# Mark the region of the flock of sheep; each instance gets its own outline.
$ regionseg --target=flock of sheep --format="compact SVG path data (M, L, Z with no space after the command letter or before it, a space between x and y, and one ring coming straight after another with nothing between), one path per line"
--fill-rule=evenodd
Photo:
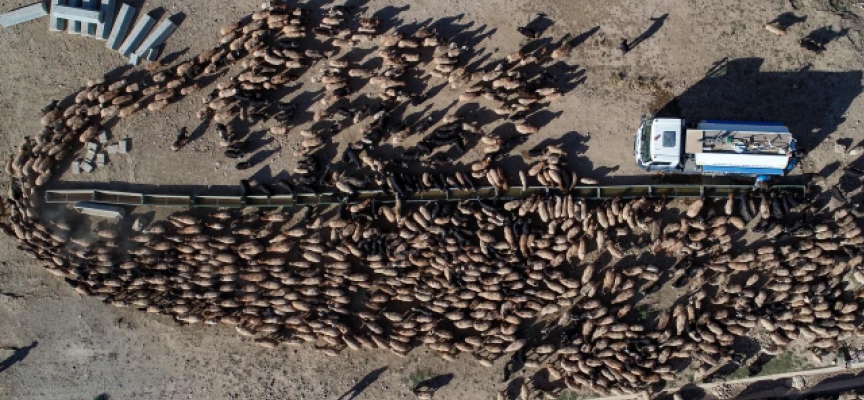
M550 385L525 388L523 395L551 395L562 388L609 393L630 393L662 385L688 366L704 371L736 359L736 339L757 337L766 351L776 351L797 338L807 338L807 348L829 350L858 333L863 313L858 293L849 291L847 276L862 280L860 211L846 207L819 214L804 200L779 192L747 193L720 203L698 198L681 211L661 197L587 202L567 194L574 185L595 183L572 172L564 161L566 150L552 145L535 150L529 170L518 172L523 186L534 180L550 189L550 195L511 200L445 201L410 206L399 199L412 192L449 187L473 188L480 179L503 191L511 184L496 160L536 130L523 118L562 94L546 78L525 69L567 56L570 46L511 56L489 70L473 72L460 68L462 49L424 28L412 35L380 32L380 20L363 18L355 30L349 10L335 6L314 26L309 11L280 5L254 14L250 20L222 29L219 46L171 68L156 64L143 81L91 81L70 104L51 103L42 116L43 132L24 141L6 167L13 179L5 205L5 230L20 241L20 249L45 263L49 271L63 278L79 292L114 305L170 315L181 323L228 324L264 347L310 344L329 355L363 348L388 350L401 356L422 345L444 358L472 357L486 367L504 357L529 369L543 369ZM128 236L115 227L82 233L69 223L41 219L39 191L51 178L56 166L83 143L97 137L106 122L145 109L157 111L198 90L200 79L239 64L242 70L206 96L200 118L213 120L227 153L243 158L246 143L232 128L238 121L276 120L273 135L299 136L293 180L261 189L312 190L322 182L343 191L347 200L336 209L262 212L218 211L208 214L180 213ZM485 135L482 128L455 115L411 127L388 119L397 104L425 100L407 86L405 75L428 58L432 51L431 77L462 91L460 101L481 101L496 114L515 121L516 139ZM326 130L295 130L294 107L281 103L273 113L268 94L294 81L315 62L326 67L311 79L327 88L313 117L316 123L329 121L341 129L364 122L362 139L349 145L343 157L364 179L330 174L316 155ZM483 159L455 174L413 173L375 151L383 140L397 145L412 135L426 135L405 154L428 163L442 146L462 146L469 135L482 136ZM384 65L376 70L357 67L349 60L304 47L312 35L342 49L376 44ZM380 102L354 111L339 106L340 100L353 95L358 78L377 86ZM645 314L638 301L670 284L682 293L670 308ZM352 193L373 183L398 194L396 204L350 201Z

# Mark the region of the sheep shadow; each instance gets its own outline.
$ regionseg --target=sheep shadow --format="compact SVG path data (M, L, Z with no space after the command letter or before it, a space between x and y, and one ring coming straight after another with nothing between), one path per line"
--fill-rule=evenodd
M822 27L810 32L804 39L823 47L832 42L842 37L847 36L849 32L849 28L844 28L836 32L833 27Z
M554 25L554 21L545 14L539 12L529 23L524 26L537 34L537 36L542 36L550 27Z
M819 175L826 178L832 175L839 169L841 165L841 161L836 161L832 163L825 166L818 174Z
M565 94L573 90L586 81L586 70L576 65L570 65L563 61L559 61L548 67L547 71L553 76L555 85L559 88L560 92Z
M793 12L786 12L779 15L773 20L767 24L773 24L784 31L796 24L805 22L807 19L806 15L802 16L798 16Z
M403 12L410 10L410 5L407 4L401 7L391 6L386 6L374 12L372 16L374 18L380 19L382 21L381 26L385 31L400 25L401 20L397 20L397 16Z
M436 376L418 383L416 387L425 387L436 391L444 387L450 383L454 377L455 374L449 373Z
M163 64L170 65L188 52L190 48L186 47L182 49L166 55L163 57L161 61Z

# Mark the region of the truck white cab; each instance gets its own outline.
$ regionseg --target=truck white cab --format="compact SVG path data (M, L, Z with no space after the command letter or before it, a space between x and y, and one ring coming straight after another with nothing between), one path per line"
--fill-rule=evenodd
M684 119L668 118L651 118L643 121L635 136L634 153L637 164L645 170L669 173L715 175L762 176L781 176L791 171L797 163L796 141L785 125L777 123L726 121L702 121L689 130Z

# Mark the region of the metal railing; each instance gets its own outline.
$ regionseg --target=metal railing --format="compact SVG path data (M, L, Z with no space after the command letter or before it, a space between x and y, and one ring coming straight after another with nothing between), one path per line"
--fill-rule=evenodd
M265 196L261 195L237 196L177 195L148 194L92 189L81 189L77 190L49 190L45 192L46 203L59 204L86 201L118 205L136 206L200 208L230 208L253 207L267 208L290 207L300 207L308 205L333 205L342 203L346 194L332 192L320 193L298 193L294 196L290 195ZM700 197L726 198L730 193L739 194L750 191L752 187L748 185L624 185L620 186L581 186L565 192L545 187L513 187L506 191L499 191L492 187L478 187L476 191L455 189L444 191L436 189L410 194L402 199L406 203L440 201L482 200L495 198L505 200L541 195L565 193L575 197L590 200L601 200L619 197L625 199L643 197L693 198ZM396 201L395 194L381 190L360 190L350 196L350 202L355 203L374 198L383 203L391 203ZM776 185L768 188L769 191L776 191L800 195L806 195L806 187L802 185Z

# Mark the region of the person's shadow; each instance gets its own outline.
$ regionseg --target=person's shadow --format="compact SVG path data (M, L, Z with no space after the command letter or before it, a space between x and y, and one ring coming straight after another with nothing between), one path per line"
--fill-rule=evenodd
M365 376L362 380L357 383L336 400L353 400L360 394L369 386L376 381L381 374L386 371L388 367L384 366L371 372Z
M28 346L20 348L14 348L14 353L4 361L0 362L0 373L4 372L7 369L16 363L21 361L28 356L30 351L38 345L38 341L34 341L33 343Z
M631 50L652 36L661 29L665 21L668 17L668 12L656 18L650 18L653 22L651 26L647 30L641 34L629 44L629 50Z

